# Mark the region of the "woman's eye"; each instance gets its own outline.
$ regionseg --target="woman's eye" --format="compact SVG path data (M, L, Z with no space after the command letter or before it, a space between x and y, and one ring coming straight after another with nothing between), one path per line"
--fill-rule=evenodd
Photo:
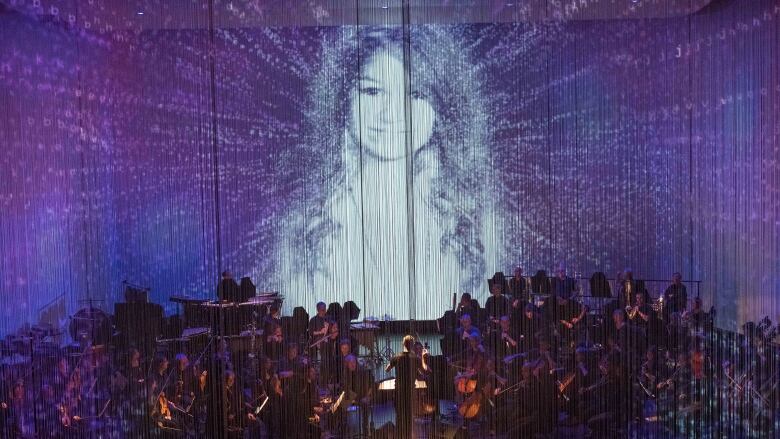
M370 96L374 96L379 95L381 91L379 88L375 87L365 87L360 89L360 94L365 94Z
M426 94L424 92L417 90L410 92L411 99L426 99L428 98Z

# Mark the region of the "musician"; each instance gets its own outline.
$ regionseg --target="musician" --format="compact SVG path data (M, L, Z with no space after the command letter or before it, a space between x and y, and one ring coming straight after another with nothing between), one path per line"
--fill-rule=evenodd
M660 402L664 405L666 410L675 410L689 405L691 401L691 384L692 376L689 358L687 351L681 350L677 355L675 367L663 377L664 379L657 384L656 388L664 394L663 398Z
M223 409L226 423L226 427L230 437L243 437L243 432L248 422L252 423L257 422L254 414L248 411L244 403L243 395L240 389L236 384L236 376L234 372L229 370L224 372L223 395Z
M620 307L624 308L628 306L632 307L635 303L635 295L640 289L639 283L634 279L633 270L630 268L625 268L623 272L623 279L619 286L618 293L618 298Z
M6 420L9 424L4 428L11 434L7 437L18 438L33 437L34 427L34 419L23 380L19 379L12 385L8 401L3 403L7 412Z
M235 302L239 301L240 295L240 291L239 286L234 279L232 273L226 270L221 273L221 279L217 287L217 296L220 302Z
M587 428L598 437L609 437L606 431L610 428L617 428L627 422L629 413L628 406L628 384L622 372L623 368L620 362L620 356L613 352L605 354L599 363L599 369L601 373L601 379L589 387L583 388L580 392L587 400Z
M303 373L304 377L300 386L295 393L285 393L285 406L290 417L289 428L284 433L286 438L316 438L321 436L321 430L319 426L320 420L325 412L320 404L319 393L316 370L313 366L307 366Z
M456 336L461 339L465 342L470 336L477 335L481 335L479 330L472 322L472 317L468 314L463 314L460 319L460 325L455 331Z
M528 287L526 278L523 275L523 271L522 267L518 265L514 270L512 279L510 279L508 289L508 295L510 296L512 308L519 309L523 309L523 304L529 301Z
M63 356L58 358L55 369L49 381L57 398L62 400L67 383L70 378L70 370L67 357Z
M640 367L637 356L640 352L644 352L644 347L641 342L645 339L644 335L640 329L626 322L626 314L624 310L618 309L613 312L613 332L609 338L609 344L612 351L618 353L621 365L632 373L636 372Z
M638 379L644 390L648 397L653 398L659 374L662 370L657 359L657 348L654 346L650 346L645 352L645 357L640 369L640 373Z
M155 358L153 362L151 374L148 376L146 381L150 389L149 394L150 397L156 398L158 394L164 392L167 398L169 391L172 387L172 383L169 378L169 362L165 354L160 353ZM152 404L157 403L153 399Z
M703 309L701 297L696 297L692 303L692 307L683 313L682 318L685 324L692 330L701 330L704 326L708 317L707 312Z
M406 335L402 340L403 351L391 359L385 369L386 373L394 369L396 370L396 396L394 402L396 417L396 430L398 433L398 437L407 438L411 438L413 430L412 426L413 404L413 397L415 385L415 381L418 368L426 371L429 369L424 357L420 358L413 352L414 338L410 335Z
M321 367L320 376L322 383L331 384L337 383L340 363L339 362L340 350L339 325L336 320L330 319L328 327L328 336L325 342L320 345Z
M527 303L518 321L518 335L522 343L522 349L526 350L539 347L536 343L536 336L539 332L547 329L548 325L545 319L537 307L531 303Z
M564 265L560 264L556 272L556 276L551 279L551 294L560 298L567 299L575 295L578 291L577 281L567 275L566 269Z
M299 391L305 377L305 372L308 365L308 360L304 357L300 356L298 344L294 342L288 342L287 347L286 354L279 364L278 372L278 376L282 379L282 383L285 393L294 393Z
M209 418L209 405L213 400L211 390L209 384L209 376L208 371L196 363L193 368L196 375L196 383L191 396L191 400L187 402L190 414L193 416L192 429L195 437L206 437L207 426Z
M672 276L672 283L667 288L663 294L663 316L664 321L669 321L670 315L675 312L681 314L687 310L687 288L682 282L682 277L679 272L675 272Z
M196 378L190 365L188 357L185 353L179 353L175 356L174 363L175 365L171 379L174 390L172 394L168 396L169 400L180 406L184 405L184 397L193 394L196 382Z
M309 320L308 327L309 343L312 344L324 337L328 332L329 324L327 316L327 305L323 302L318 302L316 306L316 314ZM312 358L316 358L320 348L317 346L310 349L310 354Z
M39 395L34 404L34 423L36 434L36 438L55 438L62 437L60 418L59 400L56 399L54 389L48 384L42 384L40 390Z
M646 303L646 295L642 292L636 292L634 295L634 305L627 308L627 313L630 323L640 328L647 333L654 324L656 316L655 312L650 305Z
M282 324L281 321L281 313L279 305L277 303L273 303L269 308L269 313L263 318L263 324L264 334L272 333L277 326L281 329Z
M284 339L282 333L282 326L271 322L267 327L268 328L267 332L264 332L265 339L264 348L264 354L274 361L279 361L282 357L284 350Z
M491 296L486 300L485 309L490 319L494 321L507 313L510 307L509 301L504 295L507 285L505 277L502 272L496 272L489 282Z
M479 325L479 318L482 312L478 302L472 298L471 294L467 293L463 293L462 295L456 311L456 316L460 319L467 314L471 317L475 325Z
M508 355L519 352L521 337L517 330L513 329L509 315L502 315L499 321L499 328L491 332L487 338L487 345L491 352L495 354L497 358L502 359Z
M556 328L561 337L561 341L566 345L573 346L578 340L583 326L579 323L585 319L587 310L584 306L572 298L566 298L556 295L552 295L543 305L547 308L545 313L548 319Z
M556 359L557 357L555 347L550 341L545 334L540 333L536 335L537 340L536 342L539 347L538 349L529 353L531 358L535 361L535 366L533 370L534 377L539 377L554 372L558 367Z
M592 361L588 348L581 346L575 350L575 363L573 371L568 374L563 380L569 379L574 382L567 385L571 387L571 393L568 388L564 389L565 393L570 395L569 411L576 422L580 423L586 421L585 415L587 410L585 398L582 397L580 390L588 388L597 382L599 378L597 362Z
M540 393L541 389L538 379L534 378L533 371L536 366L535 362L529 361L522 364L521 372L521 378L517 385L516 395L517 405L517 423L516 428L511 431L515 433L514 437L535 437L542 429L540 424L539 401L541 397Z

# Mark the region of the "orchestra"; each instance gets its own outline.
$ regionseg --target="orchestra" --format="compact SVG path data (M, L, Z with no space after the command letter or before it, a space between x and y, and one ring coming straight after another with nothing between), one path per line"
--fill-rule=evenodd
M687 292L678 272L659 300L652 300L642 282L635 280L630 269L624 271L613 305L584 301L576 280L561 267L551 281L550 295L532 294L519 266L509 281L499 271L489 280L483 307L471 294L463 294L450 312L457 317L457 327L441 327L434 336L404 335L400 353L384 356L384 369L362 350L353 334L350 321L318 301L311 319L306 318L296 334L282 316L280 303L266 304L251 326L263 329L248 336L213 333L201 345L163 346L148 354L133 346L121 350L105 345L88 344L77 350L64 351L41 369L34 392L30 392L32 377L3 364L0 403L1 437L67 437L89 431L119 429L135 436L172 437L305 437L372 435L374 411L386 400L382 392L391 389L395 437L415 437L416 418L454 417L463 436L502 435L514 437L550 436L559 428L578 429L590 437L618 436L651 421L668 431L684 434L711 409L720 422L740 420L723 431L738 436L770 431L778 417L778 356L773 340L778 330L767 321L745 326L745 336L733 354L716 347L712 319L698 296L687 303ZM219 285L219 297L245 300L227 271ZM383 388L376 380L382 372L395 378ZM438 338L442 354L437 356L427 343ZM251 336L249 347L234 342ZM357 412L357 422L348 418L349 411ZM261 306L254 302L240 302L245 306Z

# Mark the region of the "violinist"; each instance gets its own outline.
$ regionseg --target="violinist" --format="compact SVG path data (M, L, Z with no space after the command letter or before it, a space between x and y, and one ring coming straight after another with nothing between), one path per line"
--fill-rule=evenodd
M285 437L296 438L311 438L320 437L322 433L319 425L321 418L325 412L320 403L316 369L310 364L303 373L304 377L300 386L294 394L287 393L285 398L289 413L292 417L289 430L285 432Z
M619 355L615 352L605 354L599 363L599 367L602 378L592 385L581 389L580 393L586 398L588 410L586 411L587 427L597 437L607 437L607 431L624 424L628 415L628 400Z
M681 407L685 407L689 405L691 401L691 378L692 378L688 353L684 349L677 353L676 363L673 369L664 376L664 379L656 384L656 389L663 394L660 402L664 404L667 410L676 410Z
M236 376L234 372L228 370L224 372L223 393L223 399L226 427L231 437L242 437L244 429L246 428L247 424L257 422L254 414L247 410L247 406L244 403L243 395L240 389L236 384Z
M522 364L520 375L520 379L515 390L517 403L517 423L516 428L512 431L516 432L515 437L533 437L541 431L539 407L540 391L541 390L539 382L533 375L533 371L536 366L534 361L529 361Z
M164 354L158 354L154 360L151 373L147 378L146 382L150 390L148 395L153 398L156 398L158 393L165 393L167 397L170 385L172 389L172 384L169 378L169 362L167 358ZM150 402L153 406L157 402L152 399Z
M196 378L196 382L190 399L187 403L185 410L193 416L193 431L195 437L205 437L207 429L209 416L209 406L212 399L211 390L209 384L209 374L207 370L196 363L193 368Z
M193 374L193 370L190 366L189 359L185 353L180 353L175 356L175 365L171 379L174 390L169 399L174 403L181 407L183 404L183 396L194 393L195 377Z
M429 369L424 357L420 358L413 352L414 337L410 335L406 335L402 340L403 351L391 359L385 369L386 373L394 369L396 370L396 396L394 402L396 417L396 429L398 437L407 438L412 438L412 433L413 399L415 384L415 380L419 369L427 371Z
M308 365L308 360L304 357L299 355L299 348L297 343L293 342L289 342L287 346L286 355L279 363L279 370L278 375L282 382L283 388L286 393L294 393L298 391L305 377L305 371Z

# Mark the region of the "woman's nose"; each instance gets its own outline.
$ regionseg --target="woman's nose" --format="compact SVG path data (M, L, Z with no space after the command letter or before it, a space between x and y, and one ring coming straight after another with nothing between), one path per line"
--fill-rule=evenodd
M404 113L406 104L405 99L403 94L395 94L388 97L387 101L383 107L381 114L382 122L389 125L397 125L401 126L404 122Z

